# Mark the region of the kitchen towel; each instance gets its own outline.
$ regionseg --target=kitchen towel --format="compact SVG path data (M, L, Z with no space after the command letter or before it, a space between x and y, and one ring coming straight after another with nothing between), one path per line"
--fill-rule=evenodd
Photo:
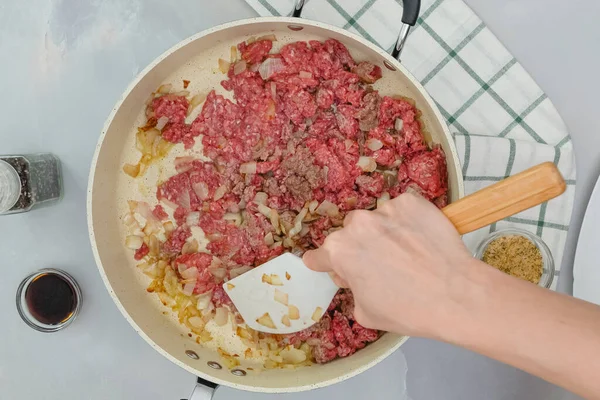
M540 236L550 248L556 264L557 272L551 287L556 288L574 200L576 177L575 162L571 138L564 123L550 100L525 70L470 8L462 0L422 0L421 14L416 26L411 32L402 56L403 64L423 85L437 103L453 134L461 160L466 195L541 162L552 161L557 164L567 182L567 191L561 197L465 236L464 240L469 248L474 250L479 242L492 231L508 227L522 228ZM401 22L403 0L307 0L302 17L328 23L351 31L390 51L395 43ZM294 6L295 0L245 0L262 16L289 15Z

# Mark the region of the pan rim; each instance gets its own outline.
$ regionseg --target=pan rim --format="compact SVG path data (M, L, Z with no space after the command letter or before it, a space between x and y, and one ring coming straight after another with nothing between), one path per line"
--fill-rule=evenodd
M88 231L89 238L96 266L113 301L123 316L139 335L158 352L172 362L194 375L223 386L252 392L273 393L288 393L299 392L326 387L341 382L358 375L378 364L392 354L410 338L402 335L395 344L390 347L383 353L357 368L337 377L305 385L285 387L270 387L241 384L219 378L202 372L181 361L166 351L149 337L132 318L116 295L102 264L96 243L94 225L92 216L93 204L93 189L98 159L108 130L112 123L116 114L125 100L151 70L177 50L200 38L210 34L241 26L266 23L287 23L295 25L315 27L328 30L347 37L375 51L390 63L415 85L429 105L443 129L445 136L449 139L450 153L446 157L451 157L454 164L458 169L457 177L458 198L462 198L464 194L464 184L456 147L444 118L428 92L402 64L378 46L355 34L344 29L320 22L291 17L256 17L229 22L218 25L199 32L177 43L162 53L137 74L118 99L105 122L98 140L96 146L90 167L87 190L86 208Z

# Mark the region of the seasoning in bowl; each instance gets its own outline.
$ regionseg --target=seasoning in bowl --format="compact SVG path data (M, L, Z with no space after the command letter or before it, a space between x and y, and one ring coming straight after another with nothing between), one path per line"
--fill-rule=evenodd
M543 268L543 258L540 249L529 239L523 236L517 235L508 235L499 237L491 241L486 247L483 253L482 261L495 268L510 275L538 284L542 276Z

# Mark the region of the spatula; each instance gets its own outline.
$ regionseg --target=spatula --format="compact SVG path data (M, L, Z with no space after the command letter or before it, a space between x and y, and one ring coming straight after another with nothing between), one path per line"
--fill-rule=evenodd
M303 263L301 258L290 253L286 253L271 260L238 277L223 284L223 287L241 314L248 326L258 331L279 334L288 334L303 330L318 322L327 309L339 288L333 282L328 274L311 271ZM563 193L566 187L564 180L555 165L549 162L541 164L474 193L449 205L442 210L454 225L460 234L468 233L552 199Z

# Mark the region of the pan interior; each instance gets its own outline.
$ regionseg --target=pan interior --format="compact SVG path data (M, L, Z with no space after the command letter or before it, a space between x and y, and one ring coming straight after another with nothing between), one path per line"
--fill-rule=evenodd
M365 41L317 23L279 18L267 19L263 18L228 24L197 35L183 42L163 55L144 71L116 106L108 121L97 151L89 188L90 233L100 271L114 300L128 320L145 339L161 353L190 372L214 382L252 391L280 392L305 390L323 386L340 381L354 375L375 364L396 349L407 338L387 333L381 339L350 357L326 364L292 370L265 370L257 373L254 365L241 358L240 368L246 372L245 376L234 375L227 368L217 369L210 366L212 362L222 363L215 350L203 347L187 336L187 332L158 300L157 296L146 292L150 279L137 270L132 251L126 249L124 243L126 232L122 220L127 211L127 199L141 200L153 196L156 180L170 171L155 169L138 183L124 174L121 169L124 163L137 163L140 156L135 147L135 129L145 123L144 112L146 98L162 84L170 82L175 90L181 90L183 79L190 80L188 90L193 94L216 89L220 94L229 95L219 84L224 77L217 68L219 58L229 59L230 47L250 37L274 33L278 40L275 44L275 51L287 43L303 40L336 38L346 44L356 61L368 60L382 67L385 76L374 87L385 95L402 95L414 99L421 111L428 141L440 144L447 155L451 202L462 196L462 184L455 149L450 136L430 98L421 92L422 88L396 63L396 71L389 70L382 62L393 61L376 48L367 46ZM299 31L289 29L291 23L304 28ZM178 144L172 155L182 151Z

